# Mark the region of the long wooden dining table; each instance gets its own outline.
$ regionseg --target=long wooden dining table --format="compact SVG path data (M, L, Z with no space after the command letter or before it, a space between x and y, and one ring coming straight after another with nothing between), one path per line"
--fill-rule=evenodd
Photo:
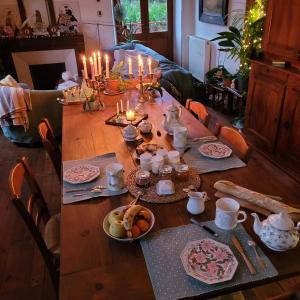
M151 299L155 298L141 248L138 242L129 243L119 242L106 236L101 225L105 215L115 208L128 203L134 198L128 193L120 196L108 197L100 197L89 200L61 206L61 240L60 299L64 300L89 299ZM123 164L126 177L137 165L133 153L135 149L134 145L125 142L122 135L122 129L116 126L106 125L104 121L116 112L116 104L122 97L124 105L128 98L131 106L135 105L137 100L137 92L133 90L117 96L103 96L102 100L106 106L105 110L94 112L82 112L82 105L70 105L63 108L62 161L77 160L111 152L115 152L119 162ZM213 220L215 212L215 201L213 184L218 180L224 179L256 191L263 193L281 196L289 204L300 208L300 193L299 184L280 170L256 151L249 162L247 167L205 174L201 175L201 191L206 191L211 199L206 204L205 212L195 218L199 221ZM259 245L272 262L279 274L274 278L236 286L208 293L207 297L216 296L300 274L300 244L295 249L285 252L275 252L265 247L254 233L252 228L253 220L248 212L248 217L244 225L247 231ZM168 227L173 227L189 223L190 216L186 209L187 199L178 202L169 204L158 204L140 203L153 211L156 220L153 231ZM174 102L181 105L170 95L164 90L164 97L156 99L156 103L145 103L144 107L153 125L152 135L143 139L159 144L167 149L172 149L171 142L171 137L167 135L162 127L163 115L168 105ZM203 137L213 134L191 114L183 106L181 118L191 137ZM157 135L157 129L161 132L161 136Z

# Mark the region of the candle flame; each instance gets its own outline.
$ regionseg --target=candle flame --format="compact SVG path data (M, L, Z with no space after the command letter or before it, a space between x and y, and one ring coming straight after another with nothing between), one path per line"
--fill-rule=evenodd
M93 64L93 57L91 55L90 59L90 63Z

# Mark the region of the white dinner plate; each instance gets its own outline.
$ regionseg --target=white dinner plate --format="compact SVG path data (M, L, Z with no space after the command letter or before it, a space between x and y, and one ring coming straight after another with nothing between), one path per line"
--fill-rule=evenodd
M216 159L220 159L229 157L232 153L232 150L227 146L223 144L219 143L205 143L200 146L198 150L199 150L200 154L206 157Z
M90 182L99 176L100 176L100 170L98 167L88 164L85 164L81 165L75 166L65 171L63 175L63 180L66 182L73 184L79 184L86 183Z

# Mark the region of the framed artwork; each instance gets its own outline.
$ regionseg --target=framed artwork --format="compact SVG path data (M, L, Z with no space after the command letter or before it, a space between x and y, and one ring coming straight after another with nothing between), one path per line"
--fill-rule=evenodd
M226 17L228 10L228 0L199 0L199 21L207 23L215 24L223 26L227 25L226 24Z

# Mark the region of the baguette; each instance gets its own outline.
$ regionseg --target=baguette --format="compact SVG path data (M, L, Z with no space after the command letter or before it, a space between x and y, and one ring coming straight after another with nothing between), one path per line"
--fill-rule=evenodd
M265 216L269 216L271 213L270 211L264 208L258 206L245 200L237 198L237 197L227 194L220 192L216 192L215 195L215 197L220 198L224 197L228 197L233 199L237 201L240 205L242 207L250 210L261 214Z
M295 208L288 205L282 202L277 201L268 196L253 191L240 186L233 183L234 182L223 180L215 182L214 187L215 189L223 193L228 194L247 201L261 207L266 209L274 213L286 212L287 213L300 213L300 209Z

